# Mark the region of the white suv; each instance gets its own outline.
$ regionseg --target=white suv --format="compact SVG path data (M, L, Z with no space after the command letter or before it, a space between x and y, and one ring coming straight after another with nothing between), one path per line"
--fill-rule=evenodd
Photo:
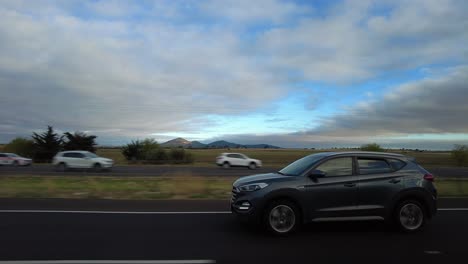
M87 169L92 168L96 171L101 171L102 169L106 169L110 170L113 165L113 160L97 156L97 155L91 152L87 151L64 151L56 154L53 160L53 165L60 171L65 171L69 168L83 169Z
M235 167L247 167L250 169L255 169L262 166L262 162L261 161L256 159L252 159L243 154L239 153L222 153L221 155L216 158L216 163L218 166L222 166L224 168L228 168L232 166Z

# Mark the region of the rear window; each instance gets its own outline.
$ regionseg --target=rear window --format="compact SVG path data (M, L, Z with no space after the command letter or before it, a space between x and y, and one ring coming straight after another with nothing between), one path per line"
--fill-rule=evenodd
M358 158L359 173L362 175L365 174L371 174L386 173L394 171L394 170L389 163L383 159L365 158Z
M406 164L405 162L397 159L388 159L388 161L395 171L402 169Z

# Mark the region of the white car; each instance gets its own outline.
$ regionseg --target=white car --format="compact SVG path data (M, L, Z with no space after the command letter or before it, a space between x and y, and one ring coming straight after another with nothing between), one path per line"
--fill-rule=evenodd
M4 165L21 166L28 166L32 164L32 159L22 157L16 154L12 153L0 153L0 165Z
M255 169L262 166L262 162L259 160L250 158L247 156L243 154L239 153L222 153L221 155L216 158L216 163L218 166L222 166L224 168L228 168L232 166L235 167L246 167L250 169Z
M113 160L111 159L100 157L93 153L88 151L80 151L65 151L57 153L53 159L53 165L60 171L65 171L70 168L77 169L87 169L92 168L96 171L100 171L104 169L110 170L113 166Z

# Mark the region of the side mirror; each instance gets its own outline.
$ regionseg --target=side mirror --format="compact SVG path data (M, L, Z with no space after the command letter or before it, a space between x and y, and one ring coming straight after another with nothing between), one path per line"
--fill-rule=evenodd
M308 177L315 181L316 180L319 178L322 178L326 176L325 172L324 172L320 170L313 170L308 173Z

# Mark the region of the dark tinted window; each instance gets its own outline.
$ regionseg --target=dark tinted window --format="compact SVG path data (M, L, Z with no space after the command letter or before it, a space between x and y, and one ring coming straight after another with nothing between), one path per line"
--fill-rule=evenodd
M227 157L232 158L238 158L237 155L233 154L228 154Z
M396 159L388 159L388 161L395 171L398 170L399 170L405 166L406 164L406 163L400 160Z
M329 160L322 164L317 167L316 169L321 171L324 172L326 177L341 176L348 176L352 175L352 158L350 157L347 157L343 158L337 158Z
M75 157L75 153L65 153L64 152L63 157L74 158Z
M6 157L6 155L4 154L0 154L0 157Z
M358 158L359 173L362 174L372 174L381 173L392 172L393 170L391 166L384 160L383 159L363 158Z
M280 173L287 175L294 176L298 176L302 174L309 168L315 164L317 162L323 158L324 154L314 154L302 158L290 164L281 170L280 169Z

